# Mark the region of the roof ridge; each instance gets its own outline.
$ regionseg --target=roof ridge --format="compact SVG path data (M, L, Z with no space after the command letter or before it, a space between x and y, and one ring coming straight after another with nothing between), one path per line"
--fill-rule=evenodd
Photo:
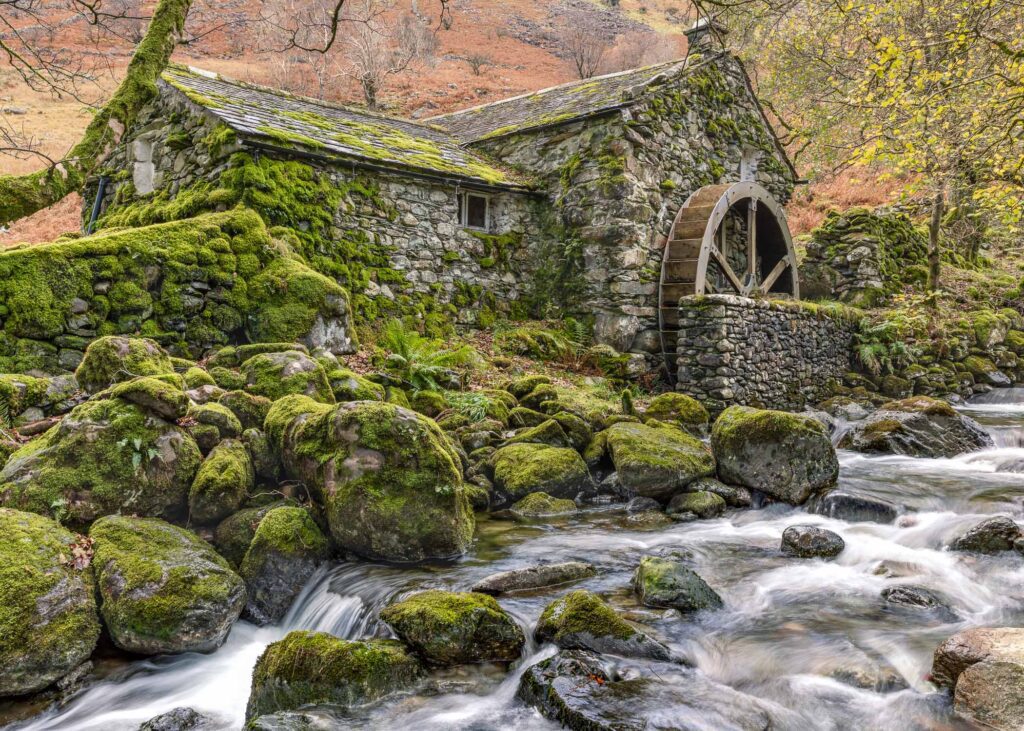
M233 78L220 73L185 64L170 63L166 70L182 70L194 75L247 89L271 94L285 99L307 103L316 106L350 113L354 113L391 122L400 122L413 125L436 132L449 132L438 126L426 123L422 121L371 110L354 105L350 105L319 99L277 88Z
M434 120L474 112L478 110L530 97L541 95L577 86L584 86L591 83L650 70L660 67L683 66L687 64L688 58L684 57L669 61L657 63L602 75L568 82L506 98L500 99L451 112L426 117L425 120ZM656 77L652 77L648 84Z

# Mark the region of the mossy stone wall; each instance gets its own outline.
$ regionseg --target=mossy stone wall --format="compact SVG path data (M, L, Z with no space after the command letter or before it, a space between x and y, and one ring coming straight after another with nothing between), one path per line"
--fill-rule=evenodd
M771 302L729 295L685 296L680 303L680 327L678 343L677 390L696 398L714 415L734 404L781 410L799 410L829 398L851 368L852 345L859 321L855 310L828 308L797 302Z
M693 70L645 92L641 101L604 117L485 140L476 145L494 157L532 173L545 182L552 213L561 234L546 260L568 270L538 282L549 286L548 296L557 300L566 290L577 295L568 307L596 317L596 338L622 351L659 352L661 347L657 327L657 289L663 249L676 215L691 194L703 186L739 180L745 152L758 159L754 178L780 201L787 202L795 182L746 86L746 78L738 61L727 54L692 60Z

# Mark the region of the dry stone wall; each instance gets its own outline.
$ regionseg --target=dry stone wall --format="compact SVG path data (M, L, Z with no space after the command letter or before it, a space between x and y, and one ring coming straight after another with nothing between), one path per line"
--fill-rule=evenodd
M715 414L734 404L790 410L800 410L829 397L851 367L851 347L857 323L838 314L796 302L770 302L728 295L684 297L680 302L677 389L700 400Z

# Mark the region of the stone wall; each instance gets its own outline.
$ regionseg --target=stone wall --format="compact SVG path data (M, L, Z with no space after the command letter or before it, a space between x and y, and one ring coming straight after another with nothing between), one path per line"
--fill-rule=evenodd
M754 178L782 202L788 201L795 182L758 110L740 63L727 53L708 57L691 71L659 87L634 104L601 118L489 139L477 144L480 149L503 161L533 173L545 182L552 208L564 230L549 258L575 263L574 277L554 277L553 296L568 290L577 296L565 305L579 312L596 315L596 338L622 351L660 352L660 341L657 329L657 290L663 249L676 215L689 196L703 186L740 180L744 153L759 158Z
M735 404L799 411L829 397L851 367L851 345L858 325L854 318L844 318L842 314L795 302L769 302L728 295L684 297L680 303L680 334L678 342L678 374L677 389L700 400L714 413Z

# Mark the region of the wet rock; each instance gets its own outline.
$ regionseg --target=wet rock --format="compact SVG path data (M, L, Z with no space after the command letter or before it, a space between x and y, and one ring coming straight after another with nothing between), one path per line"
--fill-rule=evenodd
M888 403L862 421L852 426L840 441L840 448L869 453L886 453L929 458L951 457L993 446L993 441L977 422L957 412L946 402L922 396Z
M1001 731L1018 731L1024 727L1024 662L1010 661L986 660L972 665L964 670L957 681L954 694L954 708L957 713L974 721L984 727Z
M191 437L174 424L155 417L139 406L114 398L93 400L77 406L58 425L12 454L0 472L0 504L46 515L59 509L67 522L77 525L87 524L101 516L120 512L139 515L178 518L184 516L189 490L201 460L199 448Z
M101 634L96 605L92 570L76 554L76 537L57 523L42 516L0 508L0 620L0 696L20 695L41 690L68 675L78 666L88 660Z
M95 393L115 383L141 376L152 376L174 374L174 367L167 352L155 341L144 338L132 338L121 336L109 336L96 339L89 344L75 374L78 383L88 392Z
M903 690L909 687L904 678L893 667L862 667L840 668L833 671L830 675L833 679L851 686L880 693L885 693Z
M720 516L725 510L726 502L722 497L713 493L712 492L688 492L675 495L670 501L666 509L666 513L671 516L691 514L700 519L707 519Z
M797 525L789 527L783 532L781 546L783 553L801 558L834 558L845 549L845 543L839 535L831 531L811 525Z
M1013 550L1015 543L1022 535L1019 526L1011 519L1002 515L984 520L953 539L949 546L950 550L959 551L967 551L990 554L1006 551Z
M284 617L293 602L322 561L328 557L328 542L305 508L283 506L269 510L259 523L239 568L239 572L247 586L246 617L257 624L273 623Z
M492 596L480 593L461 593L432 590L417 593L382 610L380 616L410 648L431 665L444 666L485 662L511 662L519 658L526 639L519 625L504 611Z
M938 686L951 687L957 685L958 679L966 669L980 662L1007 662L1024 664L1024 628L977 628L961 631L944 641L934 652L932 671L933 680Z
M514 501L534 492L543 492L556 498L572 499L582 492L592 490L592 481L586 465L578 453L572 449L560 448L539 444L512 444L497 450L488 461L493 473L495 487Z
M501 594L550 588L566 584L596 575L596 569L589 563L574 561L552 564L545 564L501 572L486 577L472 587L472 591L488 594Z
M659 509L639 512L628 515L623 522L624 527L631 530L651 531L663 529L671 525L675 522L684 522L681 516L670 517ZM693 520L696 520L696 516L691 515Z
M661 510L661 504L657 501L651 498L641 497L636 497L629 500L625 507L627 513L632 514L640 513L652 510Z
M644 605L658 608L667 607L686 612L720 608L724 605L720 596L696 573L687 567L679 560L652 556L643 556L633 578L633 586Z
M711 442L718 464L718 477L724 482L759 490L778 500L796 505L802 504L814 493L835 483L839 468L835 450L824 427L818 422L805 416L778 411L762 410L734 405L723 412L713 425Z
M536 518L566 516L578 513L579 509L574 501L567 499L559 499L542 492L536 492L528 495L511 506L510 510L514 515L525 518Z
M222 644L246 602L244 582L207 543L192 533L159 520L109 516L94 523L90 531L95 551L93 564L99 590L100 612L114 644L127 651L149 655L153 654L212 651Z
M713 475L715 470L715 461L709 448L698 439L677 429L667 426L654 426L636 423L623 422L615 424L598 436L604 443L622 486L632 494L666 501L696 480Z
M390 640L346 641L322 632L293 631L282 640L268 646L257 662L253 672L252 688L246 711L247 722L260 716L312 706L329 704L345 708L376 701L391 693L413 686L423 674L422 666L399 642Z
M393 404L369 401L351 402L334 406L320 404L304 396L290 396L275 402L266 420L267 433L290 476L303 481L315 499L323 502L331 534L338 547L371 559L405 562L460 556L471 543L475 519L463 481L460 458L446 436L431 419Z
M834 491L825 495L813 498L808 506L810 512L832 518L853 522L871 522L883 524L889 524L895 521L898 515L897 507L880 499Z
M589 591L576 590L549 604L540 617L535 633L537 641L551 642L564 649L582 649L631 657L641 657L665 661L672 657L668 648L624 620L602 599Z
M711 681L696 671L671 667L662 675L648 666L622 665L613 670L604 664L599 656L587 651L565 650L528 668L519 682L518 697L541 712L547 718L575 731L637 731L660 728L682 731L701 731L705 729L732 729L736 731L762 731L776 727L771 716L758 700ZM671 672L671 681L662 679Z
M747 508L753 505L753 496L751 490L741 486L727 485L713 478L703 478L692 483L688 488L690 492L708 492L722 497L728 507Z
M898 607L933 613L945 621L956 621L957 615L949 606L944 599L931 590L921 587L909 585L900 585L885 588L880 595L885 601Z
M145 722L139 727L139 731L203 731L216 728L217 724L210 718L203 715L191 708L181 707L155 717Z

